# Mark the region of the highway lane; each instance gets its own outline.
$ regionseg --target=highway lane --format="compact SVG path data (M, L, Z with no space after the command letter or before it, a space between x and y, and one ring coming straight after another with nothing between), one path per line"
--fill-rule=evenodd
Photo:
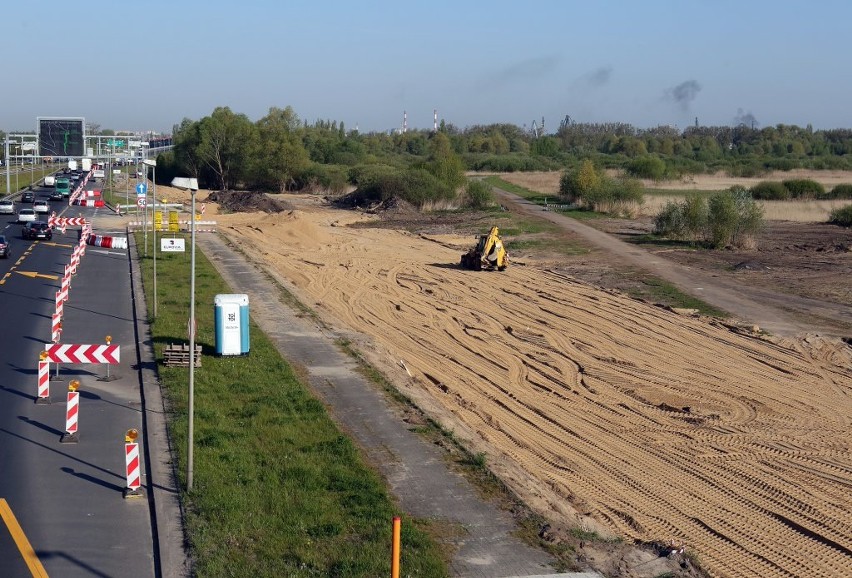
M62 381L51 381L51 405L35 405L38 354L50 340L50 325L55 306L55 294L77 238L78 228L69 228L64 236L57 231L52 242L21 240L20 226L0 220L0 225L15 244L13 258L0 262L0 349L3 353L0 369L0 498L5 498L47 573L55 577L98 576L157 577L149 497L123 499L125 481L123 440L126 429L142 427L141 402L138 377L134 367L136 356L128 261L125 252L88 247L77 276L73 278L63 320L62 343L104 343L106 334L112 336L112 343L121 345L122 364L110 368L112 381L106 381L105 365L61 365L59 375ZM69 379L81 380L79 444L62 444L59 440L65 428L65 395ZM4 563L2 576L30 576L29 572L20 573L20 554L5 528L0 525L0 560L17 560L8 569ZM70 216L82 213L97 222L96 209L69 207Z

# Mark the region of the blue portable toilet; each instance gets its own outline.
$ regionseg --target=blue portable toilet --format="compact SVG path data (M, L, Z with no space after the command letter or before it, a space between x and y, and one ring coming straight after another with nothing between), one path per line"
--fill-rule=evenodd
M245 355L249 354L249 300L247 294L217 294L214 299L215 311L215 346L216 354L222 356Z

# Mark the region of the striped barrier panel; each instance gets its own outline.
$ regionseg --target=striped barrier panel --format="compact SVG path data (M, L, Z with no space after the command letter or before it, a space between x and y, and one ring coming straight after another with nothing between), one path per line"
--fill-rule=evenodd
M49 403L49 361L38 361L38 390L36 403Z

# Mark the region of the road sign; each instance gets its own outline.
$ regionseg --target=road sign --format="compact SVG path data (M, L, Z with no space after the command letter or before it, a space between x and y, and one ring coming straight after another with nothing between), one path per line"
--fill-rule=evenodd
M137 206L140 207L146 207L147 204L146 197L142 196L137 198Z
M57 344L45 344L45 349L48 353L48 358L51 362L58 363L69 363L73 364L96 363L118 364L120 361L120 345L69 344Z
M143 196L147 194L147 184L145 183L138 183L136 186L136 192L138 196Z

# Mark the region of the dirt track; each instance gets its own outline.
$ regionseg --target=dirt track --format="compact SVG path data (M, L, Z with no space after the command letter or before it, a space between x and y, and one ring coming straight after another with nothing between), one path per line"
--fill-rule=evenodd
M428 412L487 457L487 464L532 506L561 524L583 527L643 541L668 540L685 543L715 576L852 576L852 362L840 358L840 366L806 352L736 334L724 328L597 289L550 270L515 266L503 273L469 273L454 266L470 239L450 236L423 238L402 232L344 227L357 216L301 199L301 210L279 215L218 215L222 231L292 280L294 293L332 323L365 337L358 343L370 359Z

